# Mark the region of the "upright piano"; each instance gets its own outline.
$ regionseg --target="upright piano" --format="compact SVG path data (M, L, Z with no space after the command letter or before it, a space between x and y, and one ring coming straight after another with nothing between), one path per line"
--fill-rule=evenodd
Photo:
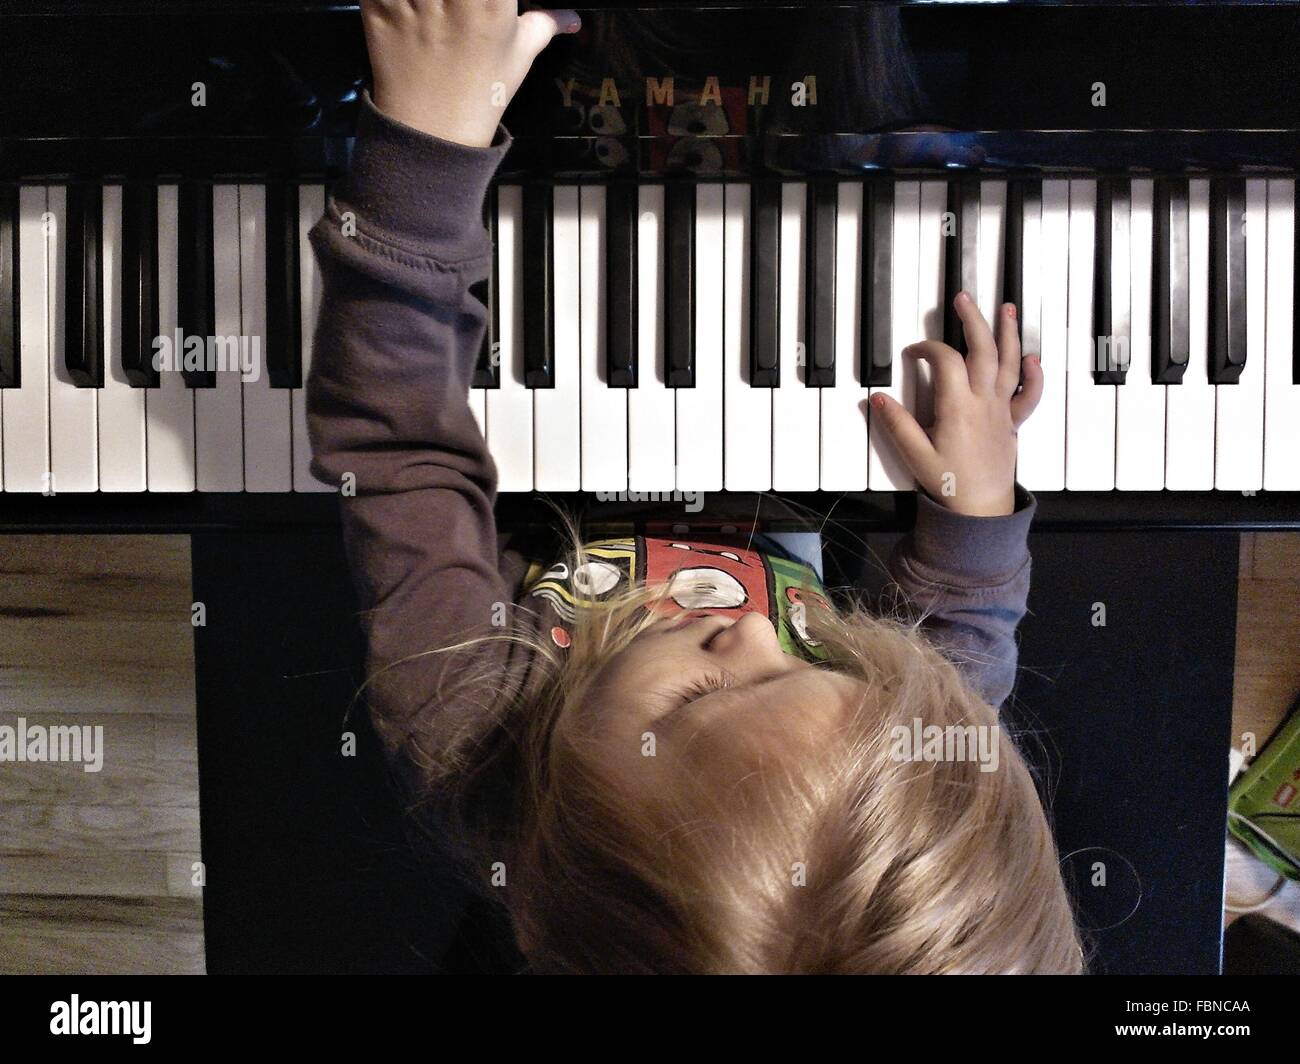
M1212 970L1222 879L1222 771L1231 685L1234 531L1300 529L1300 365L1296 185L1300 164L1300 5L1241 3L643 2L582 6L583 31L547 47L504 116L515 139L484 204L496 255L481 297L489 318L469 398L497 465L503 531L535 521L540 495L580 512L591 528L690 524L836 528L865 551L909 526L915 487L864 410L867 396L884 390L925 418L929 380L899 349L927 336L961 346L949 300L964 288L990 319L1001 301L1017 304L1024 352L1041 355L1046 384L1041 406L1021 431L1018 479L1039 497L1041 573L1023 647L1035 726L1092 722L1055 767L1062 847L1076 862L1109 847L1132 873L1111 899L1084 903L1110 970ZM346 161L368 67L355 3L17 0L0 19L0 531L169 531L193 534L196 598L223 606L197 638L205 859L240 869L208 886L210 968L231 970L275 963L356 966L283 929L306 915L303 881L238 865L250 835L229 827L260 801L238 753L252 742L283 743L285 764L327 790L339 781L327 755L303 763L282 722L321 724L291 681L356 650L339 621L346 581L337 534L338 491L310 472L304 401L321 285L306 237ZM154 367L155 340L193 335L229 353L260 351L261 374ZM1114 758L1115 744L1148 744L1186 709L1174 756ZM1071 629L1083 601L1110 598L1110 631ZM284 829L312 811L310 795L266 815ZM353 690L337 678L309 698L344 706ZM266 714L266 700L297 699L298 716ZM1165 671L1153 670L1133 647L1159 647ZM261 935L257 962L234 941ZM1073 652L1055 690L1043 678ZM212 917L239 912L237 936Z

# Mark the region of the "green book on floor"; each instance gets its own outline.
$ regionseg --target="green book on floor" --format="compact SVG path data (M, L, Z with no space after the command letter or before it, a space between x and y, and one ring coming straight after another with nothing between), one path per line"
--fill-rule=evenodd
M1296 703L1288 717L1229 790L1228 829L1263 861L1280 874L1300 881L1300 702Z

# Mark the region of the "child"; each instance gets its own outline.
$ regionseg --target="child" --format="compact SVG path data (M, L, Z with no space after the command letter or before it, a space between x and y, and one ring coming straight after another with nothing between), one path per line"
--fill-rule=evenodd
M564 560L545 570L499 539L494 521L495 469L466 397L486 314L468 286L486 277L492 251L479 213L487 185L510 143L500 112L551 35L577 23L574 12L516 14L514 3L376 1L362 4L375 88L364 102L350 173L312 234L325 285L308 398L316 471L334 483L353 476L356 494L342 499L343 529L368 636L368 695L376 729L432 845L469 830L477 845L462 856L473 878L503 904L532 971L560 972L1080 972L1083 958L1051 835L1025 762L997 730L997 710L1015 679L1015 628L1026 607L1032 498L1015 486L1016 428L1032 410L1042 385L1036 359L1020 360L1013 308L1004 307L996 339L969 298L958 298L970 357L934 341L907 349L933 368L936 422L927 432L892 400L873 406L923 488L916 527L890 563L895 582L927 619L926 627L873 617L859 606L832 608L811 570L747 543L628 540L584 545L572 528Z

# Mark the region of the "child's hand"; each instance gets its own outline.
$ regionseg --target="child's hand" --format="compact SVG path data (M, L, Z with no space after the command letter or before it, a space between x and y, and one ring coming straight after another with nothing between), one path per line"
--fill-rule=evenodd
M873 408L885 424L901 456L923 489L940 505L960 513L976 516L997 516L1013 513L1018 428L1030 415L1041 397L1043 378L1038 357L1021 358L1014 306L1004 303L999 317L997 342L974 301L964 292L955 298L969 353L965 360L954 348L938 341L923 341L904 348L904 354L925 359L932 367L935 423L925 430L901 404L880 392L871 397ZM1023 388L1017 393L1023 373Z
M557 32L575 32L582 23L573 10L531 10L518 15L516 0L362 0L362 16L374 80L373 97L376 108L400 122L443 139L477 147L489 147L503 111L536 57Z

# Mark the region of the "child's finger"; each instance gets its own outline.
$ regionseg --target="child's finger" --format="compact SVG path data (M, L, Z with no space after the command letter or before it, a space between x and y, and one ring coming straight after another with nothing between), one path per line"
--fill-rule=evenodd
M530 9L519 16L517 40L530 56L535 56L543 50L553 37L559 34L576 32L581 26L581 20L577 12L571 9Z
M873 416L880 419L904 462L916 478L924 485L934 482L939 464L939 457L928 435L907 409L891 397L883 393L877 393L871 397L870 403Z
M983 394L991 391L994 387L998 369L998 359L997 346L990 328L978 307L968 293L961 292L955 297L954 304L962 324L967 348L966 366L972 391Z
M1028 356L1021 361L1022 376L1022 390L1011 399L1010 408L1014 425L1018 428L1033 412L1041 398L1043 387L1043 373L1040 360L1037 356Z
M904 353L910 357L919 358L929 363L932 369L932 380L937 403L948 396L969 393L969 380L965 361L957 351L948 345L936 340L923 340L904 348Z
M999 395L1009 397L1013 395L1020 381L1021 373L1021 350L1016 309L1013 304L1008 303L1001 306L997 326L997 342L999 357L999 368L997 378L997 391Z

